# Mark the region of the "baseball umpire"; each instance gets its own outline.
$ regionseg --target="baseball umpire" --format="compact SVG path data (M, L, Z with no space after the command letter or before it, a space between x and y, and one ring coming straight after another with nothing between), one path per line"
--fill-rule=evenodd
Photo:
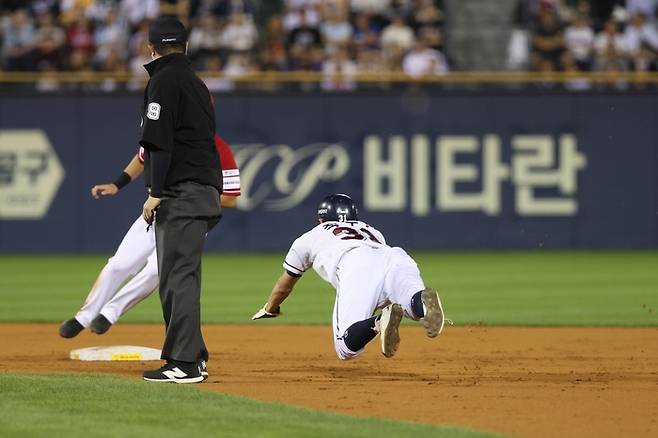
M213 140L215 129L215 114L208 89L192 70L186 54L187 33L183 24L174 18L160 17L153 22L148 33L153 61L144 66L151 77L145 91L142 130L140 144L145 148L145 178L151 192L143 208L143 215L146 222L155 226L158 267L160 279L159 287L166 332L161 358L167 363L158 370L143 372L144 380L157 382L196 383L203 381L199 364L209 358L201 331L200 313L201 261L205 236L221 217L220 197L222 182L219 159Z

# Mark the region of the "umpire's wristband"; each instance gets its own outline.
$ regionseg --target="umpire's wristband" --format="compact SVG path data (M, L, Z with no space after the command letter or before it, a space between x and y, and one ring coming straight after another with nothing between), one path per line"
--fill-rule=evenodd
M122 189L124 187L132 181L131 177L124 171L113 183L118 189Z

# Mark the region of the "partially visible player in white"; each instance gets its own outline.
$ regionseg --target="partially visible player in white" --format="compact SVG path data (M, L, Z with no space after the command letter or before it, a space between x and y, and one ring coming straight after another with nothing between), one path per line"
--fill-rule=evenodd
M280 315L280 305L289 295L304 272L312 267L322 279L331 284L336 290L336 297L333 313L333 329L335 350L340 360L351 359L361 354L367 344L379 334L382 352L387 357L392 357L396 352L400 343L399 326L403 316L415 320L423 320L427 336L436 337L443 329L445 319L438 293L434 289L426 288L415 261L401 248L388 246L381 232L364 222L358 220L357 208L349 196L342 194L326 196L318 208L318 225L295 240L285 258L283 265L285 271L277 281L265 306L254 315L252 319L272 318ZM381 315L373 316L376 309L382 309Z
M148 296L157 288L159 283L155 236L155 232L140 215L127 232L113 257L108 260L90 291L83 306L72 319L65 321L60 327L59 333L62 337L71 338L87 327L97 334L103 334L125 313ZM234 207L240 194L240 181L239 170L231 149L219 136L215 136L216 147L220 157L223 176L223 191L221 198L221 207ZM124 180L113 183L94 186L91 191L93 197L114 195L128 182L138 177L143 172L143 149L138 152L124 171ZM122 288L118 288L132 276ZM125 178L130 178L126 183Z

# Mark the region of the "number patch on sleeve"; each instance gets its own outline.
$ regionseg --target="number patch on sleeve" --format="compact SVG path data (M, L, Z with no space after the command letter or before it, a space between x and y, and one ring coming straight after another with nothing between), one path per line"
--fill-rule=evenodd
M153 120L158 120L160 116L161 108L160 104L153 102L148 105L147 116L147 118Z

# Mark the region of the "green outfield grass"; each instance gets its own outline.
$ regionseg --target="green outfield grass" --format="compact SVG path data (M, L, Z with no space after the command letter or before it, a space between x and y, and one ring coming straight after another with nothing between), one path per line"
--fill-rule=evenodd
M282 405L252 401L244 398L201 391L194 387L182 387L178 385L157 385L114 377L82 375L70 376L26 376L0 373L0 412L0 435L4 437L83 437L215 437L372 437L376 436L407 437L444 437L449 438L494 437L494 435L462 429L423 425L406 422L353 417Z
M414 254L426 283L440 290L447 315L458 324L527 325L658 326L658 252L536 252L451 252ZM72 316L83 301L89 288L106 259L100 256L0 256L0 293L2 297L0 321L58 322ZM250 316L263 305L275 280L282 271L281 263L283 254L216 255L210 254L204 258L203 275L203 318L208 323L250 323ZM283 306L284 316L264 323L329 324L334 296L333 288L320 280L315 273L309 271L298 284L298 288ZM155 294L128 314L123 320L127 322L162 322L158 299Z

